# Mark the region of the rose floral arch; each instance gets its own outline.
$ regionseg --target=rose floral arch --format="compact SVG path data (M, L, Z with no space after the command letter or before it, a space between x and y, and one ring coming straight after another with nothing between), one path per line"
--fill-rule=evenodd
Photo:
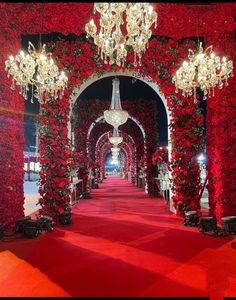
M145 151L145 163L148 158L150 162L152 152L156 146L156 132L155 126L156 122L155 113L156 109L154 104L154 100L148 102L144 100L138 99L136 101L137 106L133 106L133 104L127 100L123 100L123 107L128 111L130 116L125 124L120 126L120 130L123 126L127 129L124 130L129 130L129 125L128 127L129 119L136 126L141 135L138 139L142 140L141 145L141 152ZM84 155L88 155L88 146L85 150L84 144L88 142L88 137L95 127L96 123L98 126L103 119L101 115L110 105L110 100L105 101L101 99L91 100L87 103L78 99L77 104L74 108L73 115L73 120L75 120L77 115L80 114L80 119L84 121L76 125L73 124L74 129L77 134L75 140L79 140L81 145L80 149L77 151L83 151ZM151 172L149 172L150 164L147 164L147 173L146 180L147 184L146 187L146 192L151 192ZM104 123L110 128L112 126L106 123ZM97 137L101 134L96 131ZM151 110L152 111L151 118L150 115ZM79 136L78 135L78 130L80 131ZM136 144L138 141L136 138ZM147 136L146 131L148 134ZM139 157L139 151L138 154Z
M90 149L91 149L90 144L90 137L91 133L95 128L97 123L98 125L100 121L104 119L103 116L100 116L96 118L94 122L92 122L88 129L83 128L83 130L84 134L86 130L87 130L86 141L86 149L84 148L83 150L84 156L88 157L86 158L91 158L91 154L93 156ZM145 164L146 163L147 153L146 154L145 141L146 135L145 130L139 121L134 117L130 115L128 119L130 119L136 124L140 131L142 135L143 139L143 148L145 160ZM88 181L88 174L89 174L88 170L90 167L88 164L86 167L85 165L85 170L79 175L83 178L86 187L86 185ZM97 159L97 156L95 156L95 161L97 161L96 168L100 168L101 170L101 166L103 163L102 161ZM98 143L105 135L107 134L103 133L98 139L96 143L96 148ZM131 143L135 143L131 136L124 133L121 134L124 136L128 135L131 140ZM72 138L74 142L74 132L72 129ZM135 164L134 170L136 173L137 167ZM130 164L131 163L131 159L129 155L128 159L130 160ZM148 185L146 188L146 192L148 192L147 187L148 189ZM135 148L135 156L136 154L136 146ZM100 169L99 173L102 173ZM144 179L147 181L147 178ZM108 140L107 136L106 139ZM83 141L82 144L84 144ZM79 150L82 151L82 149ZM93 147L95 146L94 144Z
M119 132L119 135L123 137L123 142L118 146L125 154L125 173L129 172L128 171L128 167L131 165L134 165L132 176L133 180L134 183L135 181L135 177L137 168L136 153L136 148L135 143L132 137L128 134L124 132ZM97 168L99 168L99 176L101 173L101 178L103 179L105 174L104 173L104 160L103 162L104 157L109 150L112 146L108 141L108 137L112 135L112 131L108 131L101 135L98 139L96 143L95 157L95 161L97 161ZM106 147L106 153L102 153L105 151L101 151L102 147Z
M152 34L167 35L173 38L160 44L151 41L146 57L150 59L144 63L143 71L159 84L166 98L171 114L170 128L172 143L172 158L173 196L174 202L183 201L189 204L191 208L199 209L197 197L199 187L197 167L192 159L198 150L190 146L199 144L199 137L196 133L201 123L197 117L193 120L190 116L195 116L196 108L192 99L185 99L175 93L170 81L171 76L181 61L187 57L187 49L196 47L185 44L184 48L178 41L183 37L200 36L204 37L206 46L212 45L219 54L226 55L235 61L235 39L234 34L235 28L234 7L232 3L215 3L207 8L203 7L191 8L184 4L160 3L154 5L159 14L159 21L161 25ZM84 25L92 14L93 6L89 3L0 3L4 18L0 25L2 45L0 71L1 85L0 94L1 110L0 143L1 165L0 183L1 189L0 198L0 223L5 224L8 231L14 228L16 219L23 215L23 121L24 101L17 91L10 91L11 83L4 69L4 62L11 52L14 56L20 48L20 38L22 34L34 34L42 32L42 26L34 20L39 20L43 10L44 18L43 23L44 33L59 32L66 34L73 32L79 36L84 30ZM229 81L229 87L216 93L214 98L208 99L207 124L207 147L209 180L208 184L210 209L212 214L217 217L218 223L223 215L236 214L236 192L234 187L235 169L235 148L234 135L236 125L232 120L235 113L235 77ZM71 154L70 147L67 140L68 132L67 128L69 112L68 100L75 85L92 75L90 69L82 68L80 72L76 68L68 71L75 75L70 76L70 86L62 100L42 105L41 120L41 163L42 167L41 178L41 197L40 202L44 210L49 207L56 212L62 209L64 204L69 200L69 174L70 166L68 162ZM106 72L110 70L110 66L103 66L96 57L82 55L83 59L73 66L78 67L89 64L93 70ZM79 50L92 53L93 46L90 42L85 42ZM60 66L67 67L75 57L80 60L79 56L72 55L71 59L66 61L62 59ZM63 41L56 50L59 61L63 57ZM81 18L78 20L77 6L80 5ZM126 67L130 71L133 67L129 59ZM194 130L185 131L187 127ZM170 16L166 23L166 15ZM222 132L222 122L225 126ZM195 25L197 19L199 27ZM161 71L169 69L167 73ZM57 141L56 136L61 136Z

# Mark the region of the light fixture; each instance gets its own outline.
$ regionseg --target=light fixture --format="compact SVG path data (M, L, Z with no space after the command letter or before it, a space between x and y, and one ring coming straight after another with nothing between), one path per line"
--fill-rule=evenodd
M151 27L155 22L155 27L156 29L157 21L157 14L149 3L107 3L101 2L103 3L94 3L94 15L96 11L101 14L99 25L100 29L99 34L93 19L88 23L86 24L85 29L86 33L94 39L94 43L98 46L98 51L105 63L109 63L111 65L115 63L119 66L123 66L125 62L128 51L132 48L134 52L134 66L137 66L137 57L138 59L138 64L141 65L142 54L146 51L148 41L152 34ZM124 14L126 14L126 19L124 19Z
M128 117L129 116L127 111L126 110L122 110L120 98L119 83L120 83L118 78L114 78L112 81L113 87L112 95L111 106L109 110L104 111L104 117L106 122L110 124L116 129L127 121Z
M111 148L111 150L112 154L119 153L120 149L121 148L115 147Z
M117 147L119 143L120 144L123 140L123 137L119 136L119 133L117 128L114 128L113 131L113 136L109 137L109 139L110 143L114 145L114 147Z
M21 93L26 100L27 98L27 93L29 90L29 85L32 85L32 95L31 102L33 102L33 97L34 95L40 102L52 95L56 98L58 97L58 92L60 97L64 94L64 90L67 85L68 79L64 72L59 72L59 70L52 58L52 53L47 53L45 48L46 46L45 44L37 51L31 42L29 42L28 51L26 55L24 51L20 51L15 57L11 56L9 58L5 63L5 69L8 73L8 77L11 76L12 78L12 83L11 88L14 89L16 85L20 86L20 95ZM36 88L36 93L33 95L33 86L37 87Z
M176 87L176 93L180 88L183 96L192 96L194 93L194 98L196 101L196 88L200 88L204 93L204 99L205 101L207 94L210 98L211 94L211 89L214 97L214 88L217 87L221 89L223 86L223 80L225 80L225 86L228 86L227 79L231 76L233 76L232 72L233 70L233 62L225 57L221 59L212 50L212 46L209 46L204 52L202 47L202 43L200 43L198 51L195 54L190 48L188 57L190 62L184 61L181 67L177 71L173 77L173 81Z

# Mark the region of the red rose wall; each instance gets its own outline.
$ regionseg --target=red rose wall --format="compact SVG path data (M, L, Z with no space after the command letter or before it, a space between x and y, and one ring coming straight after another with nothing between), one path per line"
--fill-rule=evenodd
M171 165L174 189L174 201L186 201L192 208L199 209L197 198L200 187L199 178L199 171L195 158L198 152L198 146L201 136L200 130L202 119L197 107L190 98L184 98L180 95L175 94L175 88L171 82L171 78L177 67L187 56L188 48L196 49L196 44L189 39L181 41L183 37L203 36L207 47L212 44L214 51L227 56L235 61L235 39L234 32L235 28L236 6L232 3L217 3L209 5L195 6L171 3L154 3L154 7L158 14L158 27L152 31L154 35L172 37L163 41L155 37L150 41L148 50L143 59L143 65L139 72L148 75L159 85L167 100L169 109L171 113L171 126L172 158ZM1 168L0 177L0 223L7 224L7 229L11 230L18 217L23 215L23 139L23 122L24 100L17 92L10 89L11 83L4 68L4 63L10 54L15 55L21 47L21 35L57 32L68 34L72 32L79 35L84 32L84 27L93 14L93 3L0 3L1 17L0 28L1 32L0 71L1 78L0 95L0 164ZM64 68L69 78L69 86L64 97L51 105L47 104L43 105L44 113L41 117L41 155L42 170L41 177L41 190L43 209L48 209L50 202L58 210L62 209L64 203L68 201L68 193L72 156L66 130L62 130L60 138L56 139L60 130L65 127L69 113L69 104L68 99L74 87L80 84L94 73L102 73L114 69L108 65L104 65L98 58L95 47L92 42L80 42L70 43L62 41L56 43L56 48L52 49L58 60L58 68ZM209 181L208 186L211 213L216 216L219 222L222 216L236 214L235 179L236 168L235 163L235 77L229 80L229 86L217 92L214 98L207 99L207 152ZM126 68L132 71L132 53L127 60ZM50 174L47 164L53 165L54 173ZM146 165L151 165L151 154L149 160ZM53 196L48 191L53 187ZM50 149L54 143L54 150ZM52 119L52 110L55 114ZM78 6L80 13L78 19Z

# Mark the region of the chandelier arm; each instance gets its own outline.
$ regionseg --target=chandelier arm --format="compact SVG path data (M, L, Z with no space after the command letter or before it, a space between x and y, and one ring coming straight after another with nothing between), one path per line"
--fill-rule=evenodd
M211 97L212 94L214 97L214 88L217 87L220 89L223 87L223 80L225 80L225 86L229 85L227 84L227 78L231 76L233 68L233 60L226 63L227 61L226 57L222 57L222 61L219 56L215 56L214 52L212 51L213 45L209 46L204 52L201 43L200 43L198 51L194 54L192 50L189 49L189 62L184 61L182 66L178 69L172 79L176 87L176 93L179 89L182 90L182 95L188 97L193 95L195 102L197 101L196 96L196 89L199 88L202 90L204 95L203 100L206 100L206 96ZM211 53L207 53L210 49Z
M28 51L30 53L34 52L36 50L33 44L30 41L28 41ZM33 48L31 49L31 48ZM33 49L33 50L32 50Z
M193 59L191 58L194 57L194 51L192 49L188 49L189 52L188 57L189 59Z
M211 54L213 46L211 45L207 47L205 51L206 54L208 51L209 49Z
M98 47L101 52L101 58L105 63L109 63L111 65L115 63L119 66L124 67L126 60L128 48L132 48L134 53L134 59L133 63L135 67L137 64L136 57L138 57L138 64L141 65L142 52L143 54L146 50L148 41L152 34L150 27L157 22L157 12L153 13L153 8L149 3L142 5L138 3L108 3L102 2L104 3L94 3L94 11L97 11L101 14L100 19L100 30L99 34L96 34L96 25L89 22L85 25L85 30L88 35L94 38L94 42ZM121 25L126 24L127 35L122 33ZM126 14L126 22L124 22L125 16Z

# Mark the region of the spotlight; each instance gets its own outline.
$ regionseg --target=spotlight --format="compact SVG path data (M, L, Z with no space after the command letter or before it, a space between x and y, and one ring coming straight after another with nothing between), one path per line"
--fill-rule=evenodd
M218 232L216 219L213 217L208 216L210 217L200 217L199 220L198 227L200 232L207 233L212 234L210 233L217 234Z
M69 211L64 211L60 213L58 219L59 217L59 223L62 225L67 225L71 224L72 220L71 222L71 217L72 213Z
M40 220L35 220L29 219L31 220L28 220L24 223L23 234L24 237L31 238L37 237L42 231L41 222Z
M228 232L230 234L236 234L236 216L226 216L228 217L223 217L221 218L222 222L222 228L224 232Z
M48 231L52 231L54 230L53 223L53 218L45 215L40 215L39 218L41 224L40 224L42 229Z
M183 222L184 225L187 226L197 226L199 221L199 218L197 214L197 211L188 211L186 212L185 213L185 218Z
M22 217L17 220L16 222L16 226L14 232L15 234L20 233L24 234L23 233L23 231L26 225L26 222L29 220L31 220L31 217L29 216L25 216L27 217Z

